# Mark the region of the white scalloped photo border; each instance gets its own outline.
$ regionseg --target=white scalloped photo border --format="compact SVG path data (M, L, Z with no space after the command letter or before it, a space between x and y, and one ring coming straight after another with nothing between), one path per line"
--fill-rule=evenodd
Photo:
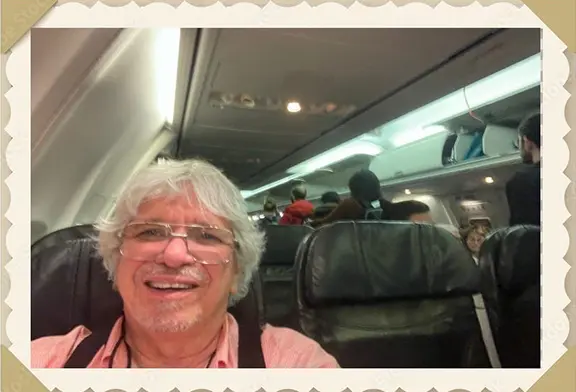
M99 3L91 8L70 2L52 10L38 23L37 27L151 27L170 26L193 27L369 27L542 27L543 61L543 77L542 100L544 128L547 132L543 149L544 158L543 201L543 370L485 369L435 370L427 369L270 369L264 370L234 369L226 376L215 370L95 369L68 370L58 369L32 369L33 373L50 389L57 388L64 392L91 389L96 392L112 389L166 391L176 388L182 391L208 387L215 392L229 388L235 391L245 391L294 389L303 392L315 388L321 391L341 391L348 387L353 391L373 389L417 391L427 391L434 387L440 391L462 388L478 391L486 388L493 392L514 390L519 387L526 390L567 350L563 344L568 335L569 323L563 309L570 303L563 285L569 266L563 259L568 249L569 239L563 224L569 216L564 199L569 180L563 173L568 163L569 151L563 138L569 130L564 113L569 94L563 87L569 75L568 61L563 53L566 47L528 8L502 3L484 7L477 3L464 7L455 7L442 3L435 8L419 3L398 7L392 3L379 7L369 7L356 3L348 8L331 2L313 8L306 3L287 8L270 3L262 8L253 4L243 3L228 7L219 3L206 7L195 7L185 2L178 7L156 3L142 8L133 3L122 7L109 7ZM7 322L7 335L12 344L10 349L21 362L28 366L30 362L30 67L30 36L29 32L14 48L6 66L7 78L13 87L5 94L11 109L11 117L5 131L12 137L6 152L7 163L12 172L6 181L12 200L5 217L11 222L6 241L7 249L12 258L6 267L12 285L6 302L12 310Z

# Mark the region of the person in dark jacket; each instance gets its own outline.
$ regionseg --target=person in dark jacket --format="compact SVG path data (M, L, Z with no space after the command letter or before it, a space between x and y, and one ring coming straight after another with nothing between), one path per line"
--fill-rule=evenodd
M422 202L415 200L407 200L405 201L393 203L393 208L391 213L389 217L390 220L402 221L423 222L434 223L430 214L430 209L428 205Z
M321 197L321 205L315 208L312 219L315 220L326 217L329 214L337 207L341 200L337 192L330 191L325 193Z
M349 181L350 197L342 201L330 214L323 218L314 221L310 224L315 227L338 221L347 220L363 220L367 210L372 209L372 202L378 201L382 210L382 218L385 220L390 212L390 207L392 203L384 199L381 193L379 179L371 170L363 169L354 174Z
M541 160L540 152L541 122L540 113L529 116L523 121L518 128L519 134L519 146L522 159L526 166L512 177L506 185L506 193L510 214L510 226L524 224L528 224L540 226L541 218L541 187L540 182L541 168L540 164Z
M264 203L263 208L263 213L264 217L258 223L260 227L264 227L268 225L273 225L278 224L278 216L277 205L275 201L271 198L267 198Z
M284 210L283 215L279 222L280 225L301 225L313 215L314 207L312 203L306 200L307 192L306 188L301 184L294 187L291 192L291 199L292 203Z

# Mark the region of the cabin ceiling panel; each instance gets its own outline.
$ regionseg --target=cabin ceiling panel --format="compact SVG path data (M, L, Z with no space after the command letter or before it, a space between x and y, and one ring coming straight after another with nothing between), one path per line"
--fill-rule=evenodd
M456 53L492 31L494 29L459 29L456 35L454 29L221 29L205 61L209 62L200 91L194 91L200 98L194 106L189 108L179 152L181 157L205 155L205 145L222 148L226 153L211 157L214 163L224 169L227 174L234 169L234 177L245 187L268 181L280 172L268 170L280 161L293 164L299 163L303 158L291 160L291 156L336 128L377 100L390 94L404 84L446 60ZM288 100L298 100L304 109L298 114L289 113L284 109ZM231 166L229 155L233 155L245 166L246 170ZM264 144L273 154L272 160L258 154ZM332 136L325 144L327 148L340 144L343 140ZM247 165L248 161L256 158L268 164ZM368 131L357 129L358 134Z

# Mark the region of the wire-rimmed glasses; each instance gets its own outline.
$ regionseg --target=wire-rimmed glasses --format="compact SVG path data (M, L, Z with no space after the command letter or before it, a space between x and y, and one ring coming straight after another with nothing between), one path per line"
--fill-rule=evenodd
M128 224L120 235L122 242L119 251L126 258L139 261L157 261L163 258L165 250L174 238L179 238L185 241L188 256L198 263L210 265L225 264L230 261L230 248L238 248L238 243L230 230L211 226L192 224L171 224L155 222L133 222Z

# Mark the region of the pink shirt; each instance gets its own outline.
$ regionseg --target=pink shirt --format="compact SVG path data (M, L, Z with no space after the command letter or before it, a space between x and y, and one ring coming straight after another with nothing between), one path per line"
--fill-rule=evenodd
M262 347L266 368L338 368L339 366L335 359L321 348L318 343L291 329L266 325L261 336ZM78 344L91 333L85 326L78 326L66 335L39 338L31 343L31 367L36 368L62 368ZM238 325L232 315L228 314L218 344L216 352L210 366L212 368L238 368ZM109 359L116 343L120 337L122 319L120 318L115 324L106 343L96 354L88 368L107 368ZM113 367L127 367L127 353L124 345L120 345L115 356Z

